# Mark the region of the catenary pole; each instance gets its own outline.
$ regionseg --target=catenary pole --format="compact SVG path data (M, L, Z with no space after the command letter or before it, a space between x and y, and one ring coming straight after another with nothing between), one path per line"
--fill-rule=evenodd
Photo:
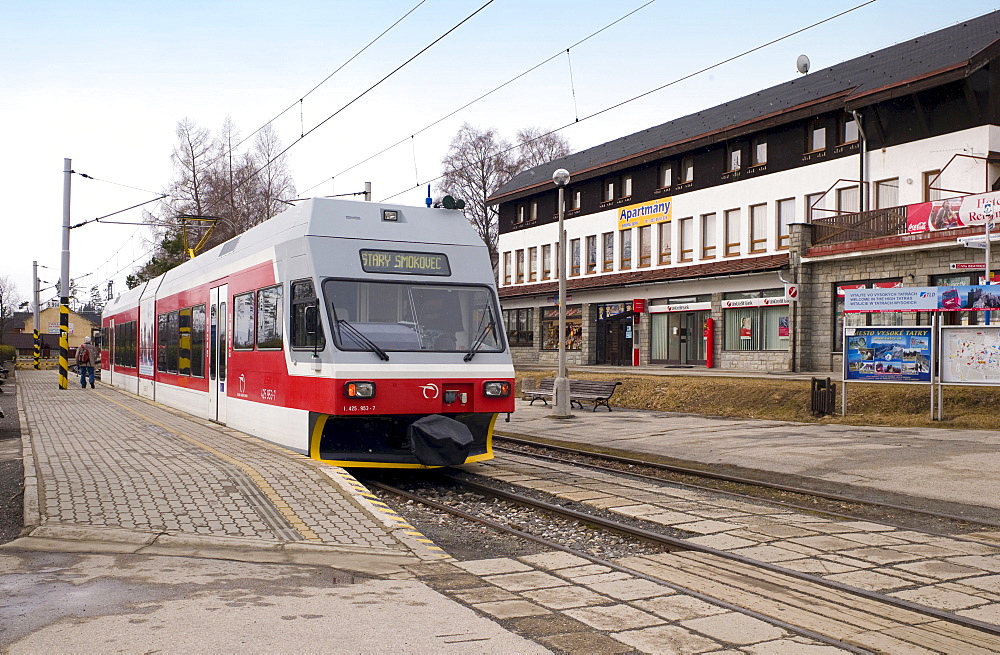
M64 163L63 223L61 263L60 296L60 344L59 367L59 388L63 390L68 389L68 363L69 347L68 343L69 293L69 265L70 255L69 251L70 233L70 198L72 170L71 165L71 159L65 157Z
M38 266L37 260L33 262L33 353L34 370L40 369L41 346L40 325L39 288L39 280L37 272Z

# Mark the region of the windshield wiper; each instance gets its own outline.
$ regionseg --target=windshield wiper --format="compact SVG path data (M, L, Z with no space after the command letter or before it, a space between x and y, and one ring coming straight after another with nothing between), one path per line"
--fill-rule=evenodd
M377 354L379 358L385 361L389 361L389 357L387 353L353 325L344 319L339 319L336 323L346 329L354 341L360 345L365 346L371 351Z
M490 329L494 324L491 307L487 307L487 311L485 311L481 320L480 327L473 345L463 358L465 362L470 362L478 351L479 347L483 344L490 333ZM489 316L489 322L485 323L487 315Z

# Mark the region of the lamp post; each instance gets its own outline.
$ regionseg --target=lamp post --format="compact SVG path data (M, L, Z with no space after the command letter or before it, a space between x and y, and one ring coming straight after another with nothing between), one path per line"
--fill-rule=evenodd
M552 416L558 418L568 418L572 416L569 393L569 381L566 376L566 265L567 261L566 248L566 237L564 229L564 198L565 186L570 182L570 173L565 169L559 169L554 172L552 179L558 190L558 225L559 241L558 266L558 324L559 336L558 359L558 369L557 376L554 382L554 412Z

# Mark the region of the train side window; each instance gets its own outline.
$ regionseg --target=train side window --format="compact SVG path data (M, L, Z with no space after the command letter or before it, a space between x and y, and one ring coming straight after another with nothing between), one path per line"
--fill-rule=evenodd
M179 351L180 323L178 310L167 313L167 336L168 336L166 357L167 361L167 373L178 373L179 359Z
M192 308L186 308L179 311L179 327L178 370L179 374L191 376L191 355L192 336L191 332L192 322Z
M283 289L281 285L261 289L257 293L257 304L256 341L258 349L268 349L273 350L282 348L282 311Z
M233 350L253 350L254 336L254 298L252 292L233 296L233 303L234 322L233 331Z
M195 377L204 377L205 342L206 328L206 313L205 304L192 307L190 353L190 363L191 375Z
M157 340L156 344L157 362L157 370L160 372L167 372L167 366L168 327L168 314L160 314L157 318Z
M290 328L291 334L290 341L293 349L321 350L325 349L325 338L322 325L317 311L307 312L309 307L318 307L318 301L312 280L302 280L291 283L291 315ZM311 318L306 317L311 314Z

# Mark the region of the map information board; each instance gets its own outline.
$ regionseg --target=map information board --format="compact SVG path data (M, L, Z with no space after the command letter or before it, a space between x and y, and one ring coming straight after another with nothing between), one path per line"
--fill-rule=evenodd
M942 328L941 359L941 382L948 384L1000 385L1000 326L946 326Z

